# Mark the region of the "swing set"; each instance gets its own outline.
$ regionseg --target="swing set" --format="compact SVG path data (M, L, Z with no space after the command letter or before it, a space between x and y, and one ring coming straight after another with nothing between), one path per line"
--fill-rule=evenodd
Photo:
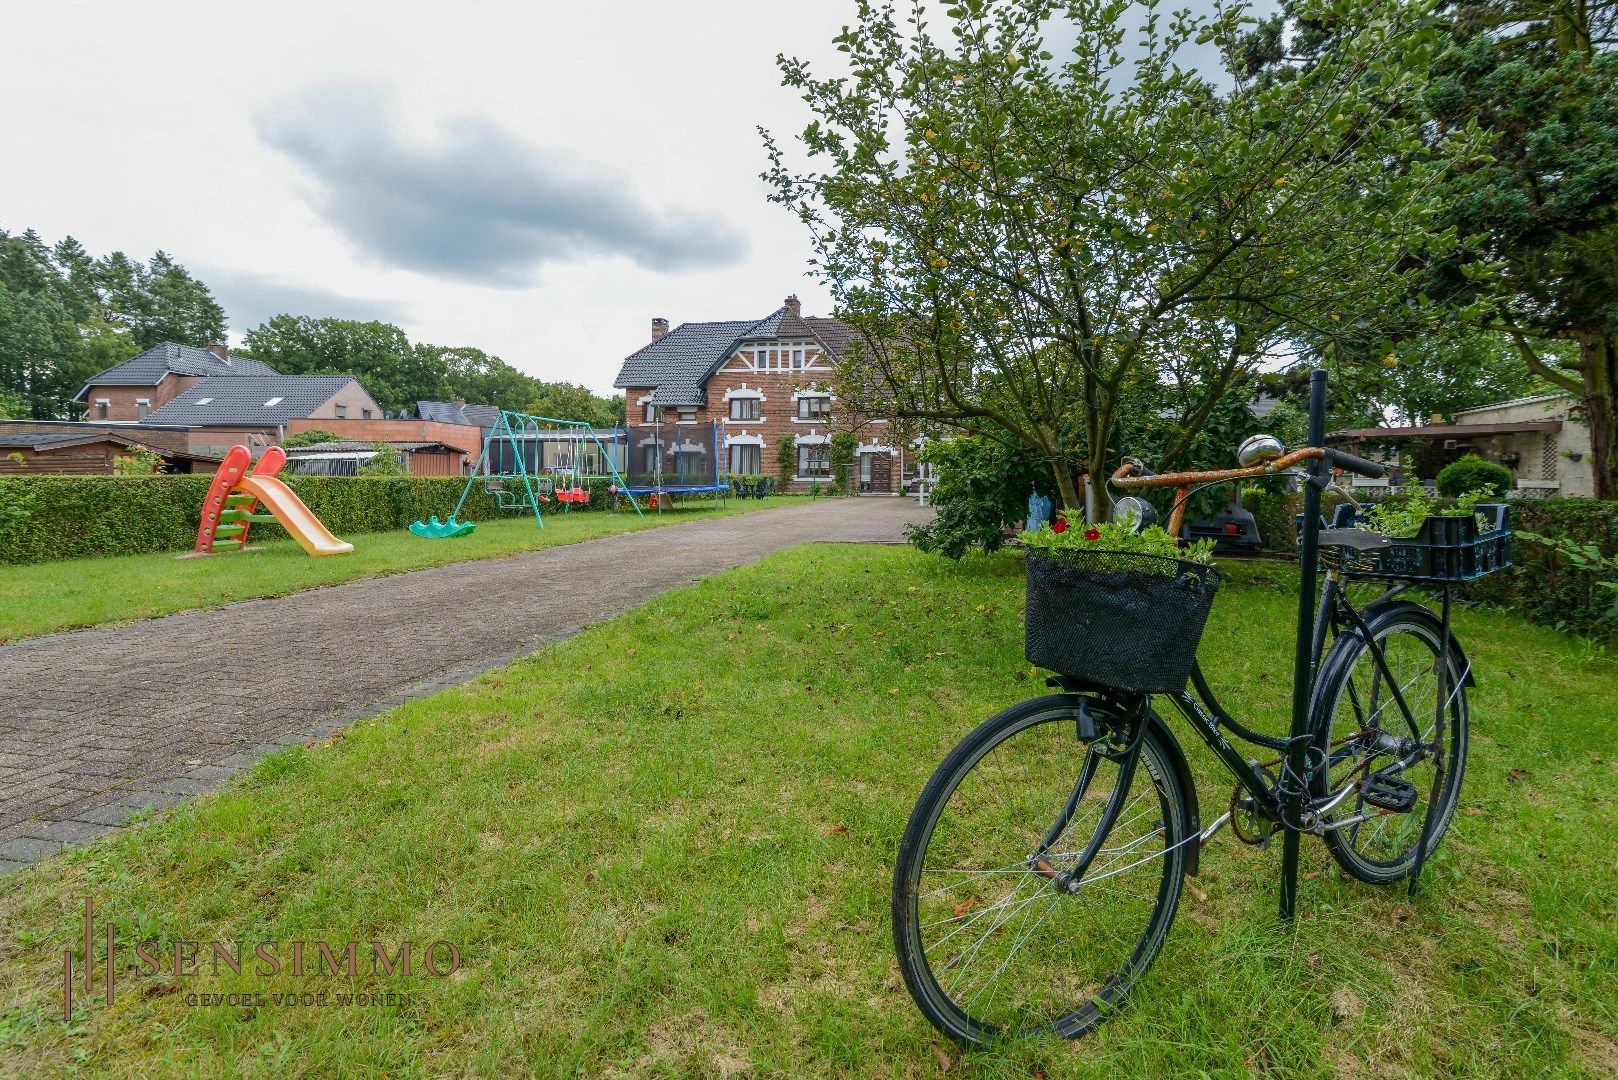
M480 457L447 521L440 523L435 516L430 524L414 523L410 531L426 538L442 538L468 534L476 525L459 520L459 515L474 486L481 481L486 492L493 495L500 510L530 511L540 528L545 527L539 504L554 502L561 505L564 515L574 505L585 506L592 500L583 465L586 451L593 445L613 482L613 493L625 495L638 516L644 516L642 507L621 477L616 460L616 437L608 445L589 422L552 418L503 409L484 441ZM544 462L545 446L559 444L570 449L557 464L548 468Z

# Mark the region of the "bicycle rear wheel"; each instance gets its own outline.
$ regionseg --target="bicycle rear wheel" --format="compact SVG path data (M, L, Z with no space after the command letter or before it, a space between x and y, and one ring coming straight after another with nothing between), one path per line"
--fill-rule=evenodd
M1145 724L1134 768L1079 740L1074 698L1051 696L1022 703L986 721L951 752L926 786L905 830L895 870L893 912L896 949L907 988L926 1017L949 1037L969 1043L1046 1031L1074 1039L1090 1031L1117 1007L1159 951L1176 912L1185 870L1189 807L1156 724ZM1079 866L1115 793L1118 810L1074 889L1058 878ZM1091 714L1106 723L1119 718L1090 702ZM1089 783L1077 798L1082 774L1089 773Z
M1452 650L1445 685L1446 707L1439 722L1438 675L1442 627L1436 615L1420 605L1402 602L1368 609L1364 614L1370 633L1384 651L1388 670L1383 672L1366 641L1357 634L1342 634L1323 663L1314 703L1314 744L1328 755L1328 768L1312 771L1313 792L1319 799L1353 781L1357 791L1326 815L1325 843L1345 873L1372 884L1390 883L1410 876L1426 818L1433 817L1425 859L1436 849L1452 820L1464 776L1468 733L1468 708L1460 654ZM1400 698L1411 714L1407 721Z

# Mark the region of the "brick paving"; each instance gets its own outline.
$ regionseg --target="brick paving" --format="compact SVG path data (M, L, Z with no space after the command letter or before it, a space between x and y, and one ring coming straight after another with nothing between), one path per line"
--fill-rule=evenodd
M0 648L0 874L103 835L144 809L161 810L215 786L278 747L316 740L393 704L461 681L622 612L656 594L741 565L806 540L902 543L904 525L932 515L907 498L835 499L637 532L510 557L461 563L103 629L53 635Z

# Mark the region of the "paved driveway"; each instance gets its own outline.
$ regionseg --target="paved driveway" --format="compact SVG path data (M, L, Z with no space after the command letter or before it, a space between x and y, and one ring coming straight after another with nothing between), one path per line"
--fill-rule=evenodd
M0 873L94 838L146 807L164 808L216 785L278 746L311 741L392 704L455 683L617 614L660 593L807 540L901 543L904 524L931 516L909 499L861 498L829 500L620 535L513 557L469 562L151 620L118 628L60 634L0 648Z

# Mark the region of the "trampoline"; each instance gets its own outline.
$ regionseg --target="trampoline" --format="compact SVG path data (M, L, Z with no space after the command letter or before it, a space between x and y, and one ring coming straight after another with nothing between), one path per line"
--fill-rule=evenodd
M718 423L669 422L655 420L627 427L625 483L618 489L623 494L648 498L661 508L662 502L657 496L689 496L713 494L723 499L731 491L725 460L725 437Z

